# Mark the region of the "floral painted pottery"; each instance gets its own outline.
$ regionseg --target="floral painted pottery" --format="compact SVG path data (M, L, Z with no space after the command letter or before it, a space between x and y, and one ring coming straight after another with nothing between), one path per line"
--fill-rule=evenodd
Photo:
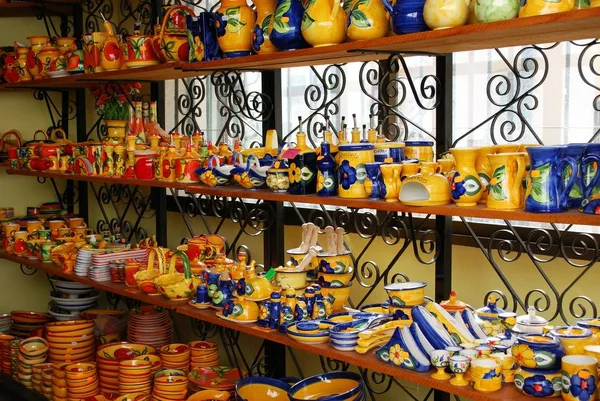
M476 19L480 22L490 22L513 19L518 16L520 5L519 1L515 0L489 1L490 0L480 0L475 2L474 12Z
M80 49L75 49L63 56L66 58L67 70L70 74L79 74L84 73L85 69L84 64L84 52Z
M374 162L373 144L349 144L339 146L338 156L341 161L338 171L338 196L345 198L368 198L368 194L365 189L365 181L367 177L365 163L369 163Z
M523 17L541 15L563 12L572 10L575 5L575 0L560 0L555 3L549 3L543 0L529 0L524 3L522 3L519 12L519 17Z
M218 283L218 285L213 294L211 298L211 307L216 309L220 309L224 307L228 301L233 295L233 281L230 279L223 279L221 278Z
M400 163L384 163L380 165L380 170L382 178L383 185L381 187L381 191L384 198L386 202L397 202L399 199L400 188L401 184L400 175L404 168L404 165Z
M488 157L489 154L494 154L495 150L493 146L484 146L477 148L477 153L475 161L475 168L477 172L481 182L483 190L482 196L479 201L479 203L486 203L487 198L489 189L489 183L491 179L492 171L492 167L490 161ZM449 172L453 167L447 169ZM474 3L477 1L475 0L472 2Z
M233 299L228 299L225 303L220 317L226 318L230 320L240 321L244 323L252 323L256 322L259 314L259 308L256 302L242 298L237 298Z
M352 280L353 272L352 266L347 273L325 273L320 270L317 274L318 280L318 284L322 287L340 287L349 285L351 278Z
M512 354L520 366L531 369L554 370L560 368L560 360L565 354L565 349L559 340L553 337L538 335L527 335L517 339L511 350Z
M202 61L208 61L215 60L220 58L220 49L217 39L216 16L214 12L204 11L197 16L188 15L186 19L188 31L189 57L189 62ZM194 142L199 145L202 141L198 142L194 137Z
M584 155L581 166L581 170L583 175L584 195L587 197L600 193L600 185L597 184L600 182L600 175L598 167L600 164L600 144L596 143L588 143L585 148Z
M343 42L346 36L346 14L341 7L339 0L314 0L308 2L304 12L301 27L302 34L307 43L314 47L318 47L334 45Z
M128 36L126 41L127 49L127 60L125 64L128 68L134 68L159 64L160 60L156 54L152 45L152 35L141 35L138 31L133 35Z
M231 178L231 172L235 166L229 165L221 166L218 157L213 155L208 159L206 167L199 168L195 172L198 176L201 182L209 187L221 186L229 183Z
M307 145L306 138L306 133L301 131L296 134L296 149L300 149L300 153L293 158L289 163L289 177L290 185L288 193L296 195L315 193L317 184L317 155L313 148Z
M350 2L344 2L344 9L348 15L346 24L347 28L347 36L352 41L372 39L380 38L386 36L388 29L388 11L391 12L391 7L386 0L354 0Z
M302 35L301 28L304 12L304 6L300 0L277 0L277 6L273 18L273 28L269 32L269 37L273 45L280 50L294 50L309 47Z
M501 327L498 318L498 314L502 313L505 311L495 305L497 301L492 294L488 298L488 302L486 306L480 308L475 311L476 321L486 334L488 336L497 336L501 331Z
M521 367L515 372L514 379L514 384L520 391L527 395L540 398L555 397L560 397L562 392L561 373L560 369L547 370L535 369L530 369L525 367Z
M180 251L176 251L171 257L169 264L169 270L168 274L164 274L156 278L154 282L160 293L172 300L183 301L188 300L193 296L194 286L191 275L189 260L186 254ZM184 268L184 274L176 273L175 266L177 258L181 258Z
M262 187L266 184L267 172L270 166L261 166L258 157L255 155L250 155L247 159L245 168L241 166L238 166L231 170L231 174L233 178L238 184L247 189L257 189Z
M398 282L384 286L390 300L392 306L411 306L423 304L424 301L426 282Z
M157 51L156 46L158 43L161 60L168 62L175 62L182 61L187 62L189 58L189 45L186 24L186 16L195 14L189 7L178 5L176 6L168 6L161 27L156 32L153 40L155 53Z
M19 81L19 64L16 53L12 52L7 52L4 61L4 67L3 71L4 73L4 79L9 83L15 83Z
M585 318L577 321L576 325L579 327L585 328L589 330L600 340L600 319L596 318Z
M343 311L345 306L346 302L350 296L352 282L348 286L332 287L323 287L321 290L323 296L329 298L333 306L333 312Z
M470 376L475 390L485 392L491 392L500 390L502 387L502 366L500 362L491 358L479 358L471 360L470 367Z
M438 164L433 162L421 162L421 172L407 177L402 183L399 198L402 203L411 206L427 206L442 205L451 203L450 188L447 178L440 173L440 168Z
M217 37L219 45L225 58L230 58L250 55L252 48L252 35L256 19L256 13L242 0L226 0L221 2L221 6L217 11L216 15Z
M561 173L567 165L571 167L572 171L577 171L578 167L574 159L564 155L566 146L540 146L526 148L531 160L531 169L529 172L527 189L525 199L525 210L529 212L540 213L553 213L565 211L567 207L567 202L569 194L576 180L576 175L571 175L570 179L566 183L562 180Z
M537 316L536 311L534 306L529 306L526 315L518 316L515 321L514 329L519 332L529 334L537 334L541 335L548 331L548 320L540 316Z
M562 372L562 396L564 401L582 401L594 399L598 384L598 361L593 357L585 355L567 355L562 360L561 366Z
M266 184L272 191L277 192L287 192L290 183L289 174L289 167L287 163L287 159L281 159L279 157L267 171L267 175Z
M468 148L462 149L454 148L450 150L456 161L456 170L451 182L451 195L457 206L475 206L481 197L483 190L480 180L474 165L477 152L477 148Z
M317 255L318 270L325 273L336 274L347 273L351 270L352 266L352 256L351 251L347 251L341 254L332 255L325 253L321 253Z
M560 326L562 327L557 327L550 332L550 335L560 340L564 348L567 355L580 355L584 354L584 347L588 345L595 345L600 344L598 340L589 329L574 326Z
M447 331L458 345L466 343L475 343L475 338L469 331L465 325L461 325L453 316L438 304L434 302L430 302L425 305L425 307L431 314L435 316L439 323L440 323L445 327Z
M382 189L383 183L380 168L381 162L373 162L371 163L365 163L366 173L367 177L365 181L365 192L369 195L369 199L375 200L383 198Z
M317 195L322 196L333 196L337 194L337 181L336 168L337 168L335 160L331 154L330 149L330 142L322 142L320 155L317 158Z
M448 351L444 350L433 350L432 354L430 359L432 364L438 371L430 376L436 380L447 380L451 378L449 374L444 371L449 365L450 355Z
M428 30L428 27L425 22L424 17L424 8L425 0L406 0L408 1L395 2L391 15L393 31L397 34L406 34L420 32ZM427 159L427 161L433 161L433 159Z
M591 162L596 164L600 162L600 158L596 155L586 156L586 162L583 162L583 157L587 144L568 144L565 150L565 155L572 158L575 161L578 168L574 171L570 165L564 166L561 173L561 177L565 185L569 182L571 175L575 174L576 176L575 182L572 187L569 193L567 203L567 208L577 207L578 208L585 197L589 196L593 187L600 177L600 173L596 172L597 177L592 177L588 182L588 186L584 186L584 174L583 172L586 165Z
M422 372L429 370L430 366L429 357L423 353L412 335L408 326L406 324L401 328L396 328L388 343L376 352L377 357L383 361L406 369Z
M423 335L434 349L446 349L446 347L455 346L457 345L453 338L448 333L444 328L428 310L424 307L419 305L412 308L411 312L413 321L417 323Z
M88 35L83 35L82 44L84 59L84 72L88 74L91 73L102 72L103 70L101 66L101 47L106 38L106 32L94 32Z
M434 143L430 141L406 141L404 151L406 159L415 159L419 161L430 162L434 162L434 154L433 149Z
M216 366L212 367L200 367L192 369L189 373L188 376L190 383L202 389L210 389L224 391L229 391L233 390L237 382L245 376L246 376L246 372L227 366Z
M37 61L38 55L42 48L46 46L46 43L50 40L50 36L31 36L27 38L31 44L31 49L27 56L27 68L33 79L41 79L40 70Z
M525 158L523 153L501 153L497 154L490 154L488 155L492 170L492 174L488 186L487 207L493 209L503 209L510 210L522 208L523 192L522 182L526 172Z
M320 398L326 400L361 400L364 396L364 384L362 378L359 374L352 372L329 372L313 376L300 381L291 387L288 394L291 401L316 400Z
M37 56L37 64L40 76L44 78L50 76L49 73L56 71L56 66L58 58L61 54L57 48L49 43L42 48L39 52Z
M252 49L255 53L260 54L272 53L277 51L277 49L271 42L269 38L269 33L273 28L273 21L275 9L277 4L276 0L254 0L253 2L256 7L256 12L257 16L255 25L252 32Z
M27 68L27 57L32 48L20 45L15 42L15 52L17 56L16 63L16 70L18 73L18 81L22 82L23 81L28 81L33 79Z
M275 274L274 283L278 286L282 288L288 288L301 289L306 287L307 277L308 272L306 270L300 271L295 271L295 270L283 267L278 267L280 268L275 269Z

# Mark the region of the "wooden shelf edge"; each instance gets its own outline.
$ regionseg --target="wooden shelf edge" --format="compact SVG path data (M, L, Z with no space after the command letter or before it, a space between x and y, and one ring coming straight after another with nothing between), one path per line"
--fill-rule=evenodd
M4 252L0 252L0 259L6 260L40 270L52 275L67 279L73 281L88 285L97 289L113 293L129 298L135 299L145 303L154 305L173 310L182 305L182 302L172 301L161 295L152 296L148 295L137 288L128 287L120 283L114 283L110 281L98 282L92 280L86 277L82 277L69 273L64 272L60 266L54 263L45 263L40 261L17 256L13 255L9 255Z

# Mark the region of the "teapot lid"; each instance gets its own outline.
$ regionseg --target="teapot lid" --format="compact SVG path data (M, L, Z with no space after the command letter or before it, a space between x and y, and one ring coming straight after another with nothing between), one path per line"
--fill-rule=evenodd
M476 315L481 318L488 320L493 320L497 319L499 313L503 313L505 311L496 305L497 300L492 294L488 298L488 302L486 306L483 307L476 310Z
M527 315L518 316L516 320L517 324L532 325L545 325L549 322L546 319L536 314L536 310L534 306L529 306L527 311Z
M440 306L446 310L450 312L462 311L466 308L466 304L464 302L457 300L455 291L451 291L449 295L449 299L444 301L440 302Z

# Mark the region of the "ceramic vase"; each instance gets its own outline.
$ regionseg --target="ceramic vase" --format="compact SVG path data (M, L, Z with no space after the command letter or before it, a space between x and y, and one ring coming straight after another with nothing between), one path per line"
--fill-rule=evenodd
M221 5L216 14L216 19L218 42L225 58L230 58L250 55L252 48L252 36L256 18L256 14L247 4L245 0L222 0Z
M336 164L334 159L330 152L330 144L324 141L321 145L321 153L317 158L317 167L318 171L317 176L317 195L322 196L333 196L337 194L337 183L335 171L336 167Z
M275 11L277 4L277 0L254 0L253 2L256 7L256 12L257 16L256 23L253 29L252 36L252 48L255 53L259 54L272 53L277 51L277 49L271 42L269 33L273 28L273 20Z
M518 0L477 0L474 8L475 16L479 22L490 22L513 19L518 16L519 8L520 4Z
M61 54L57 48L49 43L44 47L42 48L37 57L38 70L40 75L44 78L49 77L49 73L56 71L57 62Z
M483 189L475 167L475 161L477 153L477 148L454 148L450 150L456 162L456 171L452 179L451 186L451 195L457 206L475 206L481 197Z
M302 35L301 28L302 20L304 13L304 8L300 0L278 0L276 9L273 18L273 29L269 31L269 37L273 45L280 50L291 50L309 47Z
M467 22L469 10L468 9L468 2L464 0L426 0L423 11L424 15L424 19L428 27L432 29L444 29L463 25Z
M421 32L429 29L424 19L424 10L425 0L404 0L402 1L396 1L393 8L392 17L392 24L394 33L399 34L404 34Z
M28 47L15 46L15 51L17 55L17 71L19 76L17 81L28 81L33 79L27 68L27 57L31 49Z
M304 12L301 27L302 34L307 43L314 47L318 47L334 45L343 42L346 36L346 15L340 5L340 0L310 0Z
M484 146L478 148L476 157L475 162L475 167L482 186L482 195L478 203L486 203L487 198L489 189L489 184L492 171L490 160L488 157L489 154L493 154L496 152L492 146Z
M112 140L116 142L120 142L122 143L125 137L126 133L126 129L128 122L127 120L105 120L107 128L107 136Z
M49 40L49 36L31 36L27 38L31 44L31 49L27 56L27 68L33 79L40 79L39 68L37 62L37 58L39 53Z
M388 33L389 17L388 12L392 13L392 9L387 0L355 0L353 1L344 2L344 8L348 16L347 27L347 36L351 41L373 39L384 37Z

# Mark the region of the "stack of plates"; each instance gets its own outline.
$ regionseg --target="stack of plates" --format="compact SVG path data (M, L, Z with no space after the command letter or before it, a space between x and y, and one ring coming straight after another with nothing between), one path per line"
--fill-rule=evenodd
M82 277L87 277L88 271L92 264L92 252L87 250L80 249L77 254L75 266L75 275Z
M52 316L44 313L25 311L14 311L10 313L12 322L10 334L19 337L25 338L37 335L42 333L45 324L53 320Z
M145 345L128 343L121 343L115 345L111 344L107 344L98 349L96 356L101 393L119 393L119 365L121 361L131 360L138 356L143 356L156 354L156 349Z
M53 301L48 302L48 314L54 317L55 321L63 321L76 320L80 318L79 311L70 311L64 310L59 307L55 305Z
M128 340L134 343L145 344L153 347L159 349L163 346L172 342L173 328L173 323L167 311L155 306L146 305L136 309L132 309L129 314L128 335Z
M106 281L110 281L109 260L115 257L108 253L94 253L92 256L92 264L91 268L88 273L88 277L94 281L99 281L97 282Z
M71 296L59 292L55 292L51 293L51 298L54 304L60 308L67 311L77 311L77 312L92 308L96 305L96 301L99 296L98 292L93 291L86 294L79 295L74 298Z
M10 331L11 327L11 318L10 314L0 314L0 333L7 333Z
M39 211L40 209L40 215L49 216L60 214L63 210L60 203L56 202L50 202L48 203L44 203L40 206Z
M62 293L68 294L72 298L76 298L80 295L86 294L94 290L94 288L82 283L68 281L66 280L51 279L55 290L59 291Z
M94 360L94 348L95 344L94 329L95 324L93 320L77 320L61 322L51 323L46 325L46 337L49 344L48 362L55 363L67 362L72 363Z

